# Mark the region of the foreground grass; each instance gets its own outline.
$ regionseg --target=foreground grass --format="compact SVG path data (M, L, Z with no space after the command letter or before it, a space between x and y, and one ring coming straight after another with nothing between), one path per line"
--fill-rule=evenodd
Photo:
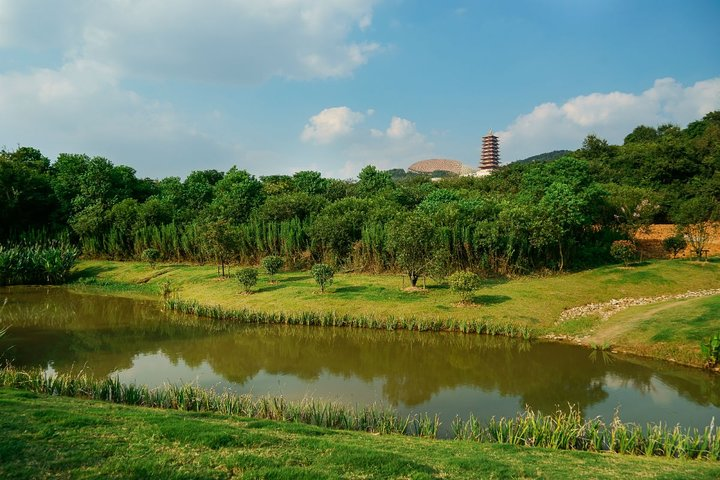
M6 388L0 390L0 430L0 479L59 477L102 478L397 478L618 478L630 476L637 478L720 478L720 467L716 462L683 460L541 449L458 441L439 441L420 438L339 431L291 423L247 419L216 414L158 410L59 397L51 397Z
M647 335L640 335L618 328L616 322L585 318L559 323L560 314L567 308L625 297L646 297L713 288L720 286L720 261L713 259L708 262L676 260L659 260L632 267L609 266L577 273L542 277L523 277L511 280L499 279L488 281L474 298L475 306L458 306L458 297L445 287L430 282L426 291L408 293L402 290L402 275L374 275L338 274L328 293L321 295L309 272L291 272L277 275L277 283L271 284L263 277L251 296L242 294L235 278L218 279L215 266L164 265L152 270L147 264L128 262L84 261L78 265L77 274L80 283L100 285L105 292L157 297L161 282L170 281L181 299L231 310L249 309L253 311L290 313L313 312L333 312L339 315L363 315L380 319L392 317L423 318L441 321L481 322L485 325L513 325L529 329L537 335L564 335L576 338L587 344L606 343L623 350L663 358L673 358L692 365L702 365L698 340L690 335L659 335L652 323L647 323ZM720 316L705 315L697 320L702 332L720 331ZM635 316L647 313L638 307L625 311L618 321L640 325Z

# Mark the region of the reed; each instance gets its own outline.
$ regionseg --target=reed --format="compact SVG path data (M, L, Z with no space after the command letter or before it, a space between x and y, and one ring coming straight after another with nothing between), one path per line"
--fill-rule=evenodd
M30 246L24 246L4 247L0 244L0 285L41 284L58 284L63 283L67 280L70 271L78 258L79 252L74 247L60 243L55 243L48 245L37 244Z
M340 314L334 311L316 312L309 311L301 312L268 312L245 309L227 309L218 305L204 305L196 301L189 301L173 297L165 299L165 310L217 320L235 321L240 323L301 325L308 326L343 326L355 328L386 329L390 330L401 329L422 331L454 331L458 332L494 335L522 338L528 340L535 336L533 330L527 326L509 323L501 324L487 320L461 321L450 319L414 317L393 317L381 318L371 315L358 315Z
M452 430L455 438L478 441L569 450L577 450L651 456L663 456L672 458L720 460L720 433L713 420L709 426L702 430L688 428L683 430L679 425L671 428L664 424L649 424L644 428L632 423L623 423L616 412L612 421L608 425L601 418L585 419L578 408L570 406L568 411L558 411L552 415L544 415L529 408L514 418L491 418L487 425L482 425L473 415L465 423L457 417L452 424Z
M166 384L157 388L121 383L117 377L97 379L83 371L51 375L41 369L19 370L6 364L0 371L0 386L32 391L36 393L98 400L128 405L201 412L215 412L226 415L309 424L328 428L437 438L441 425L439 416L428 414L401 416L391 409L381 405L351 407L338 403L307 399L297 402L291 402L282 397L239 395L226 391L218 392L191 384ZM577 450L675 458L720 460L720 433L713 420L706 429L682 429L679 425L671 428L663 424L648 424L645 429L635 424L621 422L617 413L608 425L599 418L585 419L578 408L570 406L568 410L546 415L528 408L514 418L491 418L486 425L472 414L466 422L456 416L451 425L452 438L459 440L508 444L568 450Z
M121 384L117 377L97 379L83 371L72 373L51 375L40 369L25 371L6 365L0 372L0 386L27 390L43 394L83 398L144 407L202 412L214 412L245 417L304 423L328 428L364 431L387 434L392 433L434 436L440 421L436 418L411 416L401 417L391 409L378 405L351 407L335 402L325 402L309 399L298 402L291 402L281 397L238 395L225 391L220 393L191 384L166 384L161 387L152 389L143 385Z

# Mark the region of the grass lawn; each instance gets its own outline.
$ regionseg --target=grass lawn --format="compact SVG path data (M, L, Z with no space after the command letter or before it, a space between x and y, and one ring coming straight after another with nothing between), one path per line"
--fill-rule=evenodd
M592 338L597 343L611 342L624 345L635 351L652 356L661 351L675 360L686 363L691 362L700 356L700 343L720 330L720 295L707 297L667 301L656 304L633 307L610 317Z
M375 435L326 429L298 424L246 419L215 414L157 410L61 397L50 397L29 392L3 388L0 392L0 479L61 477L88 478L408 478L688 478L720 478L720 463L710 461L696 461L528 448L463 441L443 441L393 435Z
M142 262L81 261L76 269L77 283L101 285L104 291L126 295L159 296L159 284L169 280L181 299L232 309L248 308L253 310L286 312L327 311L354 315L423 317L464 321L487 321L528 326L538 335L571 335L586 343L606 343L624 350L701 365L698 336L720 330L720 318L716 308L698 316L692 325L682 318L682 311L666 325L653 322L653 308L636 307L617 314L607 322L592 318L581 318L559 324L558 319L563 309L625 297L647 297L720 287L720 258L705 262L678 260L656 260L629 267L609 266L577 273L488 280L474 298L475 306L458 305L459 297L447 288L429 281L425 291L403 292L403 275L336 274L334 284L323 295L308 272L287 272L276 275L277 282L272 285L263 274L251 295L242 294L238 283L233 277L218 279L215 266L160 265L154 269ZM667 333L673 322L688 327L687 334Z

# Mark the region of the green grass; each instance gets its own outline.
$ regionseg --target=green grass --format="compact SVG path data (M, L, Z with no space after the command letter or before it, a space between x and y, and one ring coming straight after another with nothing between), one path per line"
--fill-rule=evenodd
M60 477L103 478L321 478L622 478L719 478L720 466L717 462L638 457L624 455L552 450L461 441L441 441L394 435L381 435L333 430L291 423L233 417L217 414L159 410L60 397L52 397L10 389L0 389L0 479Z
M490 325L524 327L539 335L566 335L575 337L588 345L607 343L622 350L662 358L673 356L676 360L693 365L702 365L697 339L692 334L678 335L649 321L646 334L635 328L635 317L645 315L644 307L636 307L613 317L610 321L600 321L596 318L576 319L561 324L557 321L563 309L625 297L647 297L719 287L720 263L714 259L708 262L677 260L655 260L629 267L611 266L570 274L487 280L474 296L475 305L470 307L458 305L459 298L448 289L429 280L425 291L403 292L403 275L336 274L333 286L323 295L309 273L300 271L276 274L277 283L272 284L263 275L251 295L243 295L235 278L218 278L215 266L161 265L152 270L146 263L97 261L83 261L77 266L75 283L115 294L157 298L161 282L171 282L181 299L228 310L244 310L292 314L308 312L342 315L359 315L381 319L402 317ZM708 331L720 330L720 315L709 315L702 327ZM679 319L679 325L695 328ZM627 324L631 334L623 336Z
M651 305L632 307L615 315L608 320L603 333L608 341L627 346L640 352L651 356L670 355L672 359L685 363L695 363L700 357L700 343L720 331L720 294L715 296L678 300L673 300Z

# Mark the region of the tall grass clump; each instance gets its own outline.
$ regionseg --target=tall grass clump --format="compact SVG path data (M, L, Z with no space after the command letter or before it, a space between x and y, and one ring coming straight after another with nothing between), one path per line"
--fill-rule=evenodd
M350 407L339 403L307 399L297 402L291 402L282 397L240 395L225 391L219 393L193 384L166 384L157 388L120 383L118 377L97 379L83 372L50 375L42 369L23 371L7 365L0 369L0 386L26 390L42 394L91 399L129 405L200 412L216 412L220 414L309 424L327 428L362 431L386 434L398 434L436 438L441 425L439 417L426 414L399 416L394 410L378 405ZM668 426L663 424L648 424L646 428L621 422L617 414L608 425L599 418L585 419L578 408L570 407L569 411L558 411L550 416L529 409L513 418L492 418L485 424L472 415L466 422L456 418L451 425L452 437L461 440L569 450L576 450L674 458L720 460L720 432L713 422L702 430Z
M196 301L187 301L175 297L165 298L165 310L217 320L231 321L254 324L282 324L289 325L351 327L356 328L386 329L391 330L400 329L420 331L455 331L468 334L473 333L522 338L528 340L534 337L534 333L530 327L511 323L501 324L490 321L477 320L473 321L458 321L450 319L414 317L399 317L389 316L385 318L362 314L354 315L332 312L269 312L246 309L227 309L218 305L204 305Z
M0 285L43 284L60 284L65 282L79 255L78 251L75 247L65 244L57 244L45 245L38 244L30 246L21 246L5 247L0 244Z
M226 391L220 393L191 384L166 384L157 388L120 383L119 378L96 379L84 372L51 375L41 369L25 371L6 365L0 372L0 386L32 391L37 393L98 400L129 405L189 411L215 412L228 415L303 423L329 428L372 432L387 434L413 434L431 436L437 429L438 421L415 416L401 417L394 410L381 406L350 407L338 403L306 399L299 402L291 402L281 397L239 395Z
M701 430L688 428L684 429L677 425L671 428L664 424L649 424L644 428L632 423L623 423L617 413L608 425L601 418L585 419L578 408L570 407L568 411L558 410L554 415L545 415L528 408L524 412L513 418L493 418L485 425L472 415L465 423L457 417L452 424L452 431L455 438L485 442L530 446L567 450L576 450L677 458L694 459L698 458L714 460L720 460L720 430L714 424L714 418L709 426Z

